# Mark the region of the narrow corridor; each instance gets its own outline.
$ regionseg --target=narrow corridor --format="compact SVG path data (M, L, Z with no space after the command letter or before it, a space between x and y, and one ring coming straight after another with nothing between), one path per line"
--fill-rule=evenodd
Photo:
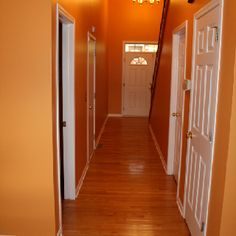
M189 235L187 227L178 210L176 202L176 185L172 176L166 176L149 132L147 119L143 118L109 118L98 148L95 153L92 160L82 188L76 201L65 201L63 204L63 222L64 236L109 236L113 235L126 236L153 236L157 235L166 236L171 235L182 236Z

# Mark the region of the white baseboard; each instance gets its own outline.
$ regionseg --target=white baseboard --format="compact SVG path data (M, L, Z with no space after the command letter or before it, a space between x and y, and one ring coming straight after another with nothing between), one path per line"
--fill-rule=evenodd
M87 173L87 171L89 167L89 163L87 163L82 174L82 175L76 188L76 199L78 196L84 181L85 177Z
M177 205L182 217L185 218L183 205L182 204L179 197L177 199Z
M164 157L161 150L156 138L156 137L150 124L149 125L149 129L153 140L158 153L161 161L162 163L163 168L164 168L166 174L168 175L167 167L166 163L164 159Z
M108 117L123 117L123 115L121 114L108 114Z
M102 135L104 131L106 124L108 120L109 116L107 116L100 131L98 136L96 140L96 147L97 147L100 141Z
M60 227L57 233L57 236L63 236L62 229L61 227Z

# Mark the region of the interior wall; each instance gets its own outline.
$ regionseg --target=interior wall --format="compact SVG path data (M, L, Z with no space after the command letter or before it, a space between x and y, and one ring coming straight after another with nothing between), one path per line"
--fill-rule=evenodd
M235 159L236 153L236 147L235 143L236 137L236 108L235 110L236 104L236 64L235 62L234 73L234 78L233 95L232 112L230 124L230 131L228 157L226 168L225 185L223 205L222 214L221 228L220 235L234 235L236 231L235 229L236 209L236 188L231 187L235 185L236 179L236 157ZM236 58L236 53L235 55L235 60ZM236 20L236 16L235 19L233 20ZM234 47L235 49L235 44Z
M56 235L59 225L59 218L57 176L57 170L55 128L55 87L56 17L56 0L49 0L33 2L28 0L20 1L1 1L0 6L2 12L0 18L1 33L0 44L0 79L0 105L2 110L1 121L3 125L0 135L1 182L0 207L0 235ZM97 40L97 67L96 134L97 136L107 115L108 108L107 55L106 47L107 33L107 23L108 9L107 0L76 1L60 0L60 4L76 19L76 63L75 67L76 83L76 184L78 182L86 163L86 90L87 62L87 33L93 25L97 28L95 34Z
M135 2L135 4L130 0L125 1L109 0L109 7L108 40L108 50L109 72L108 71L109 79L109 113L114 114L121 114L122 98L122 63L123 41L158 41L160 21L161 20L162 8L163 1L159 4L156 5L144 4L141 6Z
M107 73L107 52L106 48L107 38L107 19L108 9L107 0L74 1L62 0L58 0L59 4L71 15L75 18L76 26L75 33L76 31L75 42L75 77L76 121L76 185L78 183L86 164L87 159L86 154L86 145L87 122L86 124L87 114L87 74L87 33L92 30L92 26L95 26L96 32L92 34L96 37L96 91L96 135L97 137L108 112L108 88Z
M0 18L1 35L0 40L0 105L1 109L0 156L0 183L1 187L0 202L0 235L41 235L50 236L56 234L55 229L54 185L53 174L52 111L52 99L51 36L51 0L39 1L24 0L22 1L0 1L0 7L1 11Z
M159 72L157 76L157 82L153 104L153 108L151 113L150 122L155 135L159 144L165 160L167 163L168 151L168 140L169 128L170 106L171 78L172 54L172 36L174 29L183 23L187 20L188 22L188 33L186 63L186 79L191 79L192 47L193 23L193 17L194 13L198 11L202 6L206 4L210 0L197 0L192 4L188 4L186 0L170 0L169 10L168 13L164 38L163 48L161 56ZM184 135L183 136L182 144L183 151L181 161L180 186L180 199L183 203L186 161L186 153L187 141ZM187 133L188 128L189 108L190 93L186 91L185 96L184 112L183 125L183 134Z

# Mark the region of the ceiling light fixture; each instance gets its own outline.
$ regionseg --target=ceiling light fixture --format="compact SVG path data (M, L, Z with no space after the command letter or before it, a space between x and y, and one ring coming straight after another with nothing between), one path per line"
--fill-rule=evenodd
M133 3L137 3L136 2L140 4L142 4L146 2L152 4L158 3L156 4L160 3L160 0L133 0Z

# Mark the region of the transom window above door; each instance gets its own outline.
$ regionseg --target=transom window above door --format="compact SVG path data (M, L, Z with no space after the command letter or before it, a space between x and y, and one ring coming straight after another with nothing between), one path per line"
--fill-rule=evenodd
M143 52L152 53L157 52L158 46L157 44L152 44L136 43L126 43L125 46L125 52Z

